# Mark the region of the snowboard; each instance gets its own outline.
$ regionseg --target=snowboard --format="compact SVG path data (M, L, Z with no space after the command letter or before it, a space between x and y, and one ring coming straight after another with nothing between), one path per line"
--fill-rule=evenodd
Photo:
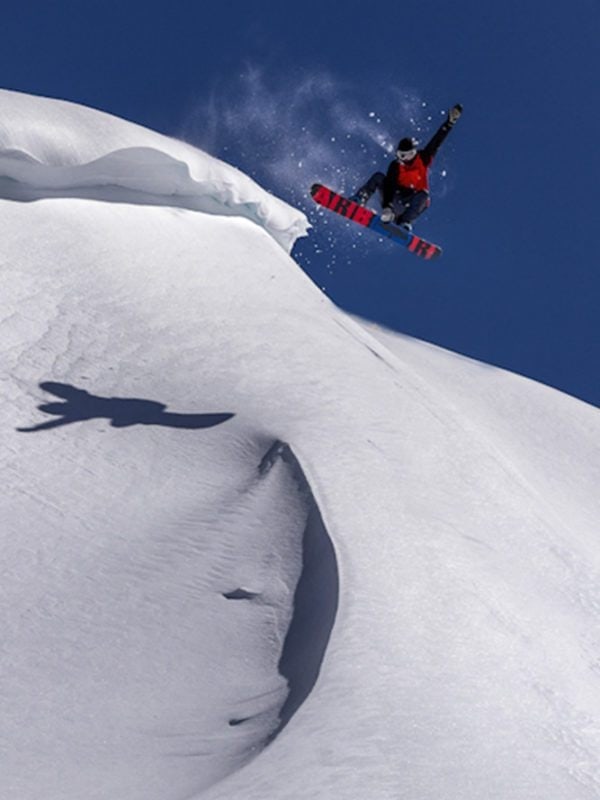
M313 199L316 203L344 217L349 220L365 227L377 234L390 239L402 245L412 253L424 259L429 260L439 257L443 251L440 247L393 223L384 223L376 213L357 203L346 198L329 188L316 182L311 188L310 192Z

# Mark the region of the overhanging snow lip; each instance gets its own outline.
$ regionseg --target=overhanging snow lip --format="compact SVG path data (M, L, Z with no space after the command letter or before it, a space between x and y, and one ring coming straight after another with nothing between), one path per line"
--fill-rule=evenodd
M205 213L247 218L260 226L289 254L297 238L306 235L310 225L305 215L264 190L244 175L223 178L198 174L198 167L156 148L142 146L117 149L91 161L72 164L51 164L43 162L27 150L10 147L0 151L0 178L9 179L0 184L0 198L27 201L56 197L69 197L140 204L175 206ZM233 167L223 164L224 169L234 171ZM213 158L197 151L207 159Z
M304 214L269 192L242 171L188 143L91 107L65 100L0 89L0 176L11 178L38 191L38 198L57 196L50 193L88 186L121 186L140 193L140 197L129 202L145 202L151 194L167 199L167 204L173 205L174 196L178 197L178 205L196 210L248 218L263 228L285 250L289 252L297 238L306 234L310 226ZM203 208L200 199L213 202L211 208ZM101 177L97 173L100 166L109 172ZM160 202L154 197L150 202L156 206Z

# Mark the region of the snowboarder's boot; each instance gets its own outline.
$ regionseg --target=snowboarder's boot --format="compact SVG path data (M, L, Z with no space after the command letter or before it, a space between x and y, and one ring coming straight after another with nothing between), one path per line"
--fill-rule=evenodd
M369 193L363 190L359 191L352 195L347 199L358 204L364 207L370 198Z

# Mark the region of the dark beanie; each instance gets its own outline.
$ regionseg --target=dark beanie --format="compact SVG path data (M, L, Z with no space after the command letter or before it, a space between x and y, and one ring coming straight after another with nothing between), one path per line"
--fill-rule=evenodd
M398 145L397 150L404 152L416 149L417 144L416 140L410 137L405 137L400 140Z

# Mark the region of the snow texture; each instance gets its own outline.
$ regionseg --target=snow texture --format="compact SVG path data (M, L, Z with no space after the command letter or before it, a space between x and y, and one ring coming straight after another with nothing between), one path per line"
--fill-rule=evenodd
M304 217L231 168L187 146L101 113L56 101L4 92L0 94L0 223L1 499L0 797L10 800L265 800L440 800L590 800L600 797L600 497L600 418L590 406L531 381L350 318L323 296L285 252L306 228Z

